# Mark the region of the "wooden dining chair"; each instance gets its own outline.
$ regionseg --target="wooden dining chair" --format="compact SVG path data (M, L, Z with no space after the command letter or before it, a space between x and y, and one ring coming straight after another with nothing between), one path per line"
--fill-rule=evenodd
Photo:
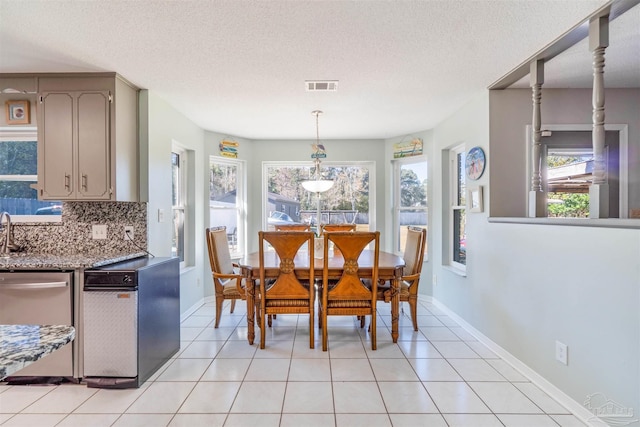
M301 231L306 232L310 231L310 225L308 224L280 224L274 226L275 231Z
M371 342L372 350L376 350L376 311L380 232L329 232L324 234L324 260L321 310L323 352L328 350L328 338L327 317L333 315L371 316ZM335 278L329 278L329 242L338 248L342 254L343 264L342 273L335 283ZM374 244L372 264L372 269L359 269L358 260L370 243ZM368 280L372 285L367 287L362 280Z
M309 314L310 348L314 349L314 321L315 293L313 285L314 281L314 251L313 246L314 232L291 231L281 232L277 231L271 232L259 231L259 240L260 284L256 297L256 309L261 331L260 349L265 349L266 317L281 314ZM268 271L265 267L265 243L270 244L279 260L279 267ZM296 269L296 262L301 263L305 267ZM305 245L307 250L299 251ZM304 278L299 279L297 273Z
M227 234L225 226L206 228L206 236L210 265L212 272L216 303L216 313L215 328L218 328L222 314L224 300L231 300L230 313L234 312L236 299L245 299L245 280L242 275L236 272L237 265L232 263L229 250Z
M427 229L414 226L408 226L403 258L405 262L404 273L401 278L400 287L400 302L409 302L411 317L415 331L418 331L417 316L417 307L418 289L424 256L427 237ZM390 302L392 297L392 291L389 283L386 283L378 288L378 300L382 300L386 302Z
M321 225L322 232L326 232L347 231L356 231L356 224L352 224L342 223L340 224L325 224Z

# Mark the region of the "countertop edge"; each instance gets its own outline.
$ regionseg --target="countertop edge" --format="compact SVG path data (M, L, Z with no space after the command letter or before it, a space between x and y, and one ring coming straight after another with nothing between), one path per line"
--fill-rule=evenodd
M47 254L25 253L12 253L8 257L0 256L0 271L29 270L70 270L92 268L99 267L119 262L142 257L147 254L144 252L137 252L133 253L92 254Z

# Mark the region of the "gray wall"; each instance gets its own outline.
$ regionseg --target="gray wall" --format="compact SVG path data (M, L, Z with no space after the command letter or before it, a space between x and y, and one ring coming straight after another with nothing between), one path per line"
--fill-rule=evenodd
M467 264L466 278L449 270L439 244L435 244L433 267L438 282L432 295L478 330L509 352L580 404L591 394L599 392L628 408L640 409L640 229L629 229L561 226L556 225L489 223L489 211L482 213L469 213L467 227ZM479 144L487 154L487 169L478 184L485 186L485 204L502 214L523 215L525 208L510 202L509 197L523 198L520 182L524 181L522 166L513 166L524 154L517 146L523 139L525 118L515 121L513 109L501 104L502 117L495 106L495 97L526 97L516 92L484 94L435 128L432 155L434 199L445 202L446 182L443 176L444 150L461 142L469 148ZM436 209L432 216L435 242L444 242L447 237L446 205L442 202L442 209ZM555 360L555 340L568 344L569 363L566 367ZM558 116L566 109L559 107L543 116L545 124L552 117L559 124ZM489 148L489 103L491 99L491 143ZM500 127L500 137L493 137L495 127ZM617 124L624 120L618 116Z

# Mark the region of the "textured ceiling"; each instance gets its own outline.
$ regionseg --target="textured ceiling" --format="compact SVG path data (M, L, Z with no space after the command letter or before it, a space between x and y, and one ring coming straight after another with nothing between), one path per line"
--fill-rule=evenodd
M388 138L431 128L527 58L607 2L603 0L395 1L326 1L236 0L164 1L152 0L70 1L0 0L0 72L34 72L115 71L141 88L151 90L205 130L254 139L315 138L315 120L310 111L317 109L325 111L319 122L321 139ZM304 80L340 80L337 93L310 93L304 91Z

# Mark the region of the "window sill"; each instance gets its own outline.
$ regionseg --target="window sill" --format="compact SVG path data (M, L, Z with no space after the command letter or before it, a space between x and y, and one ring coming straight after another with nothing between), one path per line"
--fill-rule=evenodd
M182 275L190 272L194 270L195 270L195 266L190 265L188 266L187 266L180 268L179 274Z
M611 228L640 229L640 219L620 219L616 218L606 219L598 219L558 218L536 218L514 217L488 217L488 223L501 223L524 224L550 225L571 226L594 227Z
M444 265L443 268L445 270L452 272L452 273L462 277L467 277L466 270L465 270L451 266L452 265Z

